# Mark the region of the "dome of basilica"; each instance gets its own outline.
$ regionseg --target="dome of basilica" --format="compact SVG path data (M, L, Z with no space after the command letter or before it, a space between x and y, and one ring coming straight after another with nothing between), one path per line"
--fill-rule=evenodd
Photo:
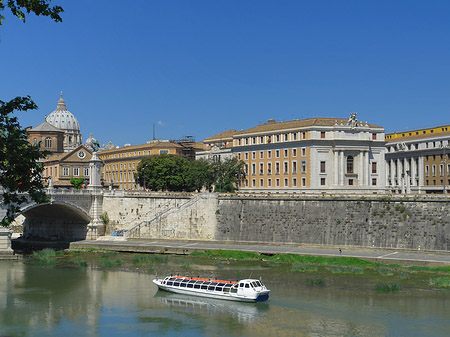
M80 129L78 121L72 113L67 110L65 101L64 101L61 92L61 96L57 104L57 108L46 118L46 121L56 127L65 131L67 130L80 132Z
M57 104L57 108L45 119L51 125L64 131L64 151L67 152L72 150L82 144L82 136L80 132L80 127L78 121L72 113L67 110L66 105L61 93L60 99Z

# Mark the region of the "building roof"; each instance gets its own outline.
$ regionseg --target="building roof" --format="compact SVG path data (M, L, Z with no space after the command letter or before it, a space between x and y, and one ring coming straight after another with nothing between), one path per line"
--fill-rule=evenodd
M237 130L233 129L232 130L228 130L220 133L216 135L207 138L202 142L206 142L210 141L228 139L232 139L232 136L237 133Z
M180 148L178 149L184 148L183 146L177 143L172 142L168 141L152 141L145 144L138 145L134 145L117 148L116 148L109 150L104 150L99 152L99 155L102 156L106 154L117 153L132 151L143 149L156 148Z
M396 133L386 134L385 138L386 142L395 142L413 140L417 140L430 138L450 136L450 128L449 124L444 126L440 126L432 128L405 131Z
M46 121L43 122L37 126L28 130L30 132L58 132L63 133L64 131L54 126Z
M329 126L329 127L339 124L347 125L348 119L328 118L309 118L311 119L296 120L284 122L277 122L273 120L269 120L267 123L245 130L236 133L235 135L241 135L246 134L259 133L289 129L304 128L316 126ZM367 127L376 128L381 128L383 127L367 123ZM358 122L365 126L366 124L365 122Z

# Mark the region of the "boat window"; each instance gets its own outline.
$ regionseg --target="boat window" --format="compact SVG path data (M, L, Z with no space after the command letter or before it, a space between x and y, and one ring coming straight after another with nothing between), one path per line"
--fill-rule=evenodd
M196 289L200 289L200 284L195 284L194 287Z
M202 285L201 288L202 289L206 289L209 288L205 285Z
M181 283L181 287L186 287L188 285L185 283Z
M191 280L187 283L195 283L197 281L193 280Z
M193 284L189 283L187 285L188 288L193 288Z
M173 286L174 284L174 286L178 286L181 284L178 282L174 282Z
M208 288L208 290L212 290L211 291L215 289L215 286L214 285L210 285Z
M245 288L250 288L249 284L247 282L245 285Z
M225 286L225 283L219 283L218 286L222 286L221 287Z
M221 291L224 289L221 287L217 286L215 290L217 291Z
M180 282L185 283L186 283L190 280L187 279L185 279Z
M215 286L219 283L216 282L211 282L211 286Z
M229 287L225 287L224 286L223 291L226 293L230 292L230 288Z
M253 282L251 283L253 287L258 287L258 286L257 282Z
M231 287L233 285L231 284L226 284L225 287Z
M173 285L173 282L169 282L171 281L167 282L167 285Z
M168 279L171 281L175 281L177 279L173 278Z
M231 288L230 292L233 293L237 293L237 289L235 288Z
M240 287L244 287L244 283L240 283L239 286Z

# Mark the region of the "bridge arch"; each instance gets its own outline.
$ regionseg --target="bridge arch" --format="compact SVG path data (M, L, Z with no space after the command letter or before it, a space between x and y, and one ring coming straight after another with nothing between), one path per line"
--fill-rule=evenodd
M86 239L87 226L91 221L91 216L86 210L79 206L68 201L58 201L40 204L32 203L27 205L22 208L21 212L25 219L23 226L23 237L44 240L73 241Z

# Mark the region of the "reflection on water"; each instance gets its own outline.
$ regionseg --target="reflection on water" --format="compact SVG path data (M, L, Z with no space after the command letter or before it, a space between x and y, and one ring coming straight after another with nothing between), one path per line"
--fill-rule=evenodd
M28 265L19 262L1 261L0 268L0 336L105 336L130 335L145 336L149 335L168 336L447 336L450 329L450 294L432 292L409 294L382 294L340 290L333 288L309 288L265 282L272 291L270 301L262 303L244 303L194 297L157 291L157 287L152 283L153 275L116 271L103 271L88 269L61 269ZM272 275L273 281L279 276ZM230 270L230 277L234 276Z
M264 302L260 303L249 303L237 302L214 299L171 293L163 291L159 291L154 295L157 300L171 308L176 308L182 310L187 313L195 312L198 313L205 313L210 316L215 315L222 315L231 316L239 322L244 322L248 323L264 317L263 315L269 308L269 304Z

